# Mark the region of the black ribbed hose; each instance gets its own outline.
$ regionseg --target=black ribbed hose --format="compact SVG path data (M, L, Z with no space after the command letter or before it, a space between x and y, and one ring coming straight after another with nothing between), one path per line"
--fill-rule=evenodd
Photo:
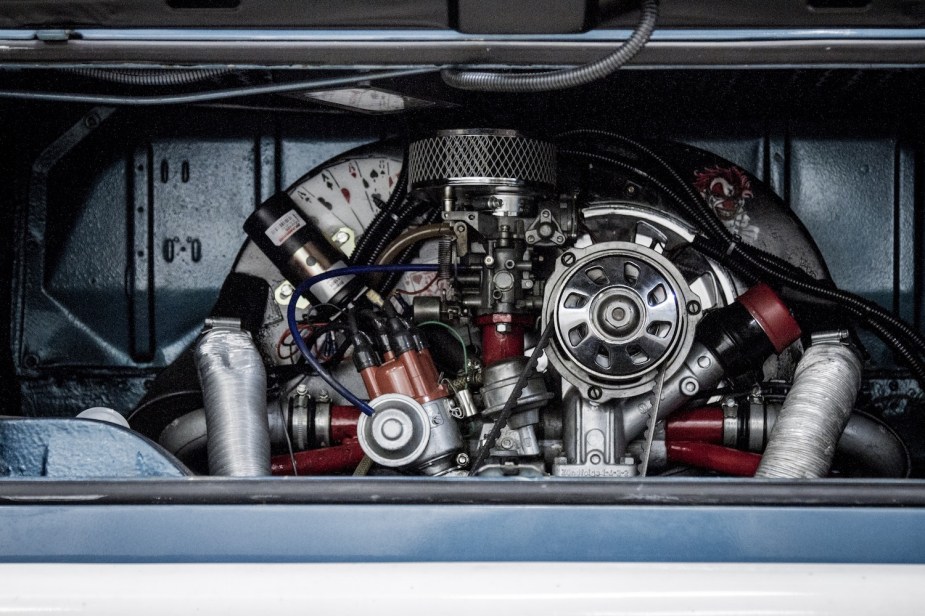
M383 249L391 240L384 243L376 241L381 239L383 232L389 224L394 222L394 217L400 206L404 205L407 193L407 160L405 162L389 198L358 240L351 258L353 265L368 265L374 263Z

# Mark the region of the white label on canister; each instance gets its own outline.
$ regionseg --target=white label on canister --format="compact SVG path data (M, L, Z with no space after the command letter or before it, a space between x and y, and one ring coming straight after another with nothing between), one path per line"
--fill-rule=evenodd
M273 242L275 246L280 246L296 232L307 224L305 220L294 210L290 210L273 223L265 232L268 238Z
M312 285L310 292L317 298L323 302L327 302L334 298L355 276L350 275L342 276L330 278ZM347 267L344 262L339 261L331 266L328 270L336 270Z

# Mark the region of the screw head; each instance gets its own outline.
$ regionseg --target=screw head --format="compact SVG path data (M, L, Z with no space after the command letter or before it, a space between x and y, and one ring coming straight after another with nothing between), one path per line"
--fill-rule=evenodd
M567 252L561 256L561 260L562 264L566 266L570 266L574 264L576 260L576 256L573 253Z
M603 396L603 392L601 388L596 386L593 386L588 389L588 395L590 399L594 400L598 400Z
M701 311L701 304L694 300L692 300L687 303L686 307L688 314L693 315L698 315Z
M512 449L514 446L514 440L509 437L505 437L500 440L500 444L503 449Z
M493 267L495 263L495 260L493 256L489 255L487 255L484 259L484 265L487 267Z
M469 456L465 453L459 453L456 457L456 464L461 467L468 467L470 460Z

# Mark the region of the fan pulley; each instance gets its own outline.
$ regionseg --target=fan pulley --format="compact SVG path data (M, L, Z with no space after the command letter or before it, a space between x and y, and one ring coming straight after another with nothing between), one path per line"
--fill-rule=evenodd
M549 284L546 299L546 318L555 324L556 342L550 353L551 360L558 369L586 386L589 399L600 399L634 395L650 386L659 369L672 370L675 362L682 360L690 346L695 323L700 313L698 299L678 269L663 255L650 248L629 242L603 242L584 249L573 249L563 254Z

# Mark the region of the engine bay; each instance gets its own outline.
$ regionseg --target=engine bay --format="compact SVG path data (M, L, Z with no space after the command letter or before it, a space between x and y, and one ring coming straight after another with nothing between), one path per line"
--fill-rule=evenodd
M612 121L593 95L567 117L554 113L582 97L534 98L537 114L526 120L507 104L529 105L530 96L476 103L409 78L382 89L344 88L300 98L275 97L272 106L139 112L103 106L47 114L37 137L23 128L11 130L25 157L5 164L17 207L11 218L11 363L5 420L4 461L7 476L68 478L338 476L588 480L623 481L638 477L717 477L902 479L921 476L925 442L918 420L924 347L918 323L916 149L895 136L889 116L869 136L825 116L824 96L810 109L786 110L778 94L751 111L741 101L722 119L692 124L711 107L715 93L684 73L635 80L652 82L624 117ZM664 108L650 115L646 101L688 89L691 107L672 119ZM891 262L882 267L845 234L890 241ZM836 73L825 78L846 88L883 75ZM763 83L821 77L783 71L762 76ZM854 203L893 190L885 207ZM859 117L865 103L856 101L842 113ZM904 88L918 77L905 74L891 77Z

